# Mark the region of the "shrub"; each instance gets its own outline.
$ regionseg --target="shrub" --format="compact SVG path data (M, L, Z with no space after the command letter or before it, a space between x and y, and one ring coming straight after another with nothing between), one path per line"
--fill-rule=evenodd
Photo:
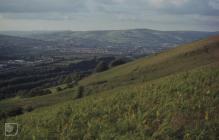
M62 88L61 87L57 87L56 90L56 91L60 92L58 91L62 91Z
M110 64L109 66L110 68L121 65L127 63L127 60L120 58L113 60Z
M73 88L74 86L74 84L70 83L68 83L66 87L67 88Z
M97 65L95 69L95 71L96 73L106 71L108 68L107 64L102 61L100 61Z
M84 87L83 86L79 86L77 90L76 100L77 99L84 97L83 96L84 91Z
M31 106L25 106L23 110L25 111L23 112L30 112L34 110L35 109Z
M23 114L23 109L20 107L16 107L12 109L7 113L7 116L15 116Z
M7 116L5 112L4 111L0 111L0 120L5 119Z
M50 94L52 93L50 90L46 89L42 90L44 89L35 88L37 89L33 89L27 93L26 93L21 96L25 98L39 96Z

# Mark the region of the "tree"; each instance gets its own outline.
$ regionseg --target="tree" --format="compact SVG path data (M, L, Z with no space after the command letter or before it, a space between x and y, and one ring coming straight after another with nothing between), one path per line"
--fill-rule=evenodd
M128 61L127 60L120 58L113 60L110 64L110 65L108 66L113 67L124 64Z
M102 72L108 69L108 68L107 64L102 61L100 61L97 65L95 69L95 71L96 73L101 72Z
M62 88L61 87L57 87L56 90L56 91L60 92L58 91L62 91Z

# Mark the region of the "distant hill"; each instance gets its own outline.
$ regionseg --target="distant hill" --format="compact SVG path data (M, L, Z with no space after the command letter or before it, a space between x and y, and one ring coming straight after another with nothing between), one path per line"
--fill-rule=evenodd
M187 43L197 40L202 39L211 35L219 34L219 32L207 32L185 31L161 31L145 29L135 29L131 30L126 30L92 31L62 31L40 32L2 32L2 34L6 34L19 36L42 40L47 41L54 41L63 46L69 46L92 47L137 47L156 48L160 47L161 48L175 47L175 46L180 44Z
M17 122L21 126L18 136L14 139L40 139L44 138L57 139L147 139L151 140L158 139L203 139L214 140L218 138L219 98L218 99L219 87L219 35L175 48L165 52L141 59L116 67L104 72L95 74L80 81L78 87L79 90L69 92L69 95L80 94L80 99L78 96L70 101L52 106L38 109L35 111L13 118L9 118L6 122ZM0 135L3 134L3 128L0 126Z
M17 56L33 54L41 53L47 51L48 49L47 47L52 45L52 43L51 42L34 39L27 38L23 37L12 36L6 35L0 35L0 59L6 57L10 57Z

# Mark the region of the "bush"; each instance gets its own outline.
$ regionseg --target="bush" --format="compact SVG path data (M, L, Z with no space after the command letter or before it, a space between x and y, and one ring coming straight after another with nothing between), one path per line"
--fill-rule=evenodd
M8 118L7 117L7 116L5 112L1 111L0 112L0 120Z
M35 89L33 89L27 93L26 93L21 96L25 98L39 96L50 94L53 93L51 91L47 89L45 90L37 88Z
M35 109L31 106L25 106L23 110L25 111L23 112L30 112L34 110Z
M68 83L66 87L67 88L73 88L74 86L74 84Z
M56 90L56 91L60 92L58 91L62 91L62 88L61 87L57 87Z
M7 113L7 116L15 116L23 114L23 109L20 107L16 107L12 109Z
M121 65L127 63L127 60L120 58L113 60L110 64L109 66L110 68Z
M63 82L64 83L77 83L77 80L78 82L81 78L81 77L80 73L76 73L76 72L72 74L66 76Z
M84 91L84 87L83 86L79 86L77 90L76 100L77 99L84 97L83 96Z
M96 73L101 72L108 70L108 68L107 64L102 61L98 63L95 69L95 71Z

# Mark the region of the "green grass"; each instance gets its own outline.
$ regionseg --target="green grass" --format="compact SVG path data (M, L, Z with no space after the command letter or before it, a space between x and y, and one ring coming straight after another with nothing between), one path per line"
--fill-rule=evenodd
M218 45L209 47L207 54L205 50L206 46L212 43L219 43L218 38L212 38L210 39L202 40L197 42L186 45L180 46L176 48L166 52L161 53L157 55L139 59L139 60L117 67L101 73L95 74L91 76L80 81L80 84L87 87L91 86L92 89L94 85L97 85L97 89L102 85L97 83L105 83L102 84L105 89L110 89L122 85L132 84L137 82L148 81L152 80L175 73L186 71L202 66L207 65L218 62L219 58L217 52L219 52L219 48ZM197 51L199 53L193 53ZM102 86L101 89L102 91Z
M5 120L7 122L15 122L19 123L19 135L16 137L4 137L7 139L37 140L46 139L69 139L78 140L82 139L89 140L94 140L98 139L103 140L114 139L123 140L140 140L144 139L153 140L177 140L181 139L190 140L214 140L219 138L218 132L219 130L219 71L219 45L218 47L219 37L214 37L200 41L171 50L151 57L145 58L117 67L105 72L93 75L80 81L79 85L84 87L86 94L91 95L75 100L66 100L47 107L42 107L37 109L32 112ZM41 97L30 103L36 104L39 100L49 101L51 97L47 96ZM18 103L19 98L6 101L6 105ZM69 98L73 89L63 90ZM4 120L0 127L0 136L4 132L3 128ZM59 96L63 94L57 94L57 98L62 100Z
M170 51L164 52L156 56L151 56L146 59L144 58L142 58L138 60L121 66L117 67L105 72L91 76L88 78L81 81L81 84L85 84L86 85L90 83L90 82L107 80L112 79L118 77L122 77L122 76L126 77L137 70L145 69L145 67L150 67L156 65L158 65L159 67L160 64L168 62L168 60L173 60L175 63L175 57L177 57L177 58L182 55L193 51L199 49L203 48L204 46L210 43L210 42L215 39L205 39L207 40L203 40L193 43L182 46L180 46ZM191 57L185 57L187 59ZM200 61L204 59L204 58L200 60L198 61ZM182 58L181 56L181 58L180 61Z
M0 105L1 111L10 112L8 111L15 109L13 108L22 107L20 108L32 107L33 109L46 106L53 105L58 103L63 102L74 99L76 95L76 91L75 88L71 88L73 89L68 89L58 92L54 90L52 94L44 95L45 96L40 96L29 98L23 98L17 97L0 101Z
M12 122L19 122L22 128L20 130L18 139L27 139L34 138L39 139L46 138L51 139L55 137L59 139L139 139L196 139L216 139L218 124L218 119L219 115L217 111L219 107L218 103L219 99L218 93L219 85L217 84L219 81L219 71L218 66L214 69L209 67L196 69L189 72L185 72L156 80L139 84L121 87L99 94L93 96L89 96L77 101L72 101L49 107L40 109L28 114L11 119Z

